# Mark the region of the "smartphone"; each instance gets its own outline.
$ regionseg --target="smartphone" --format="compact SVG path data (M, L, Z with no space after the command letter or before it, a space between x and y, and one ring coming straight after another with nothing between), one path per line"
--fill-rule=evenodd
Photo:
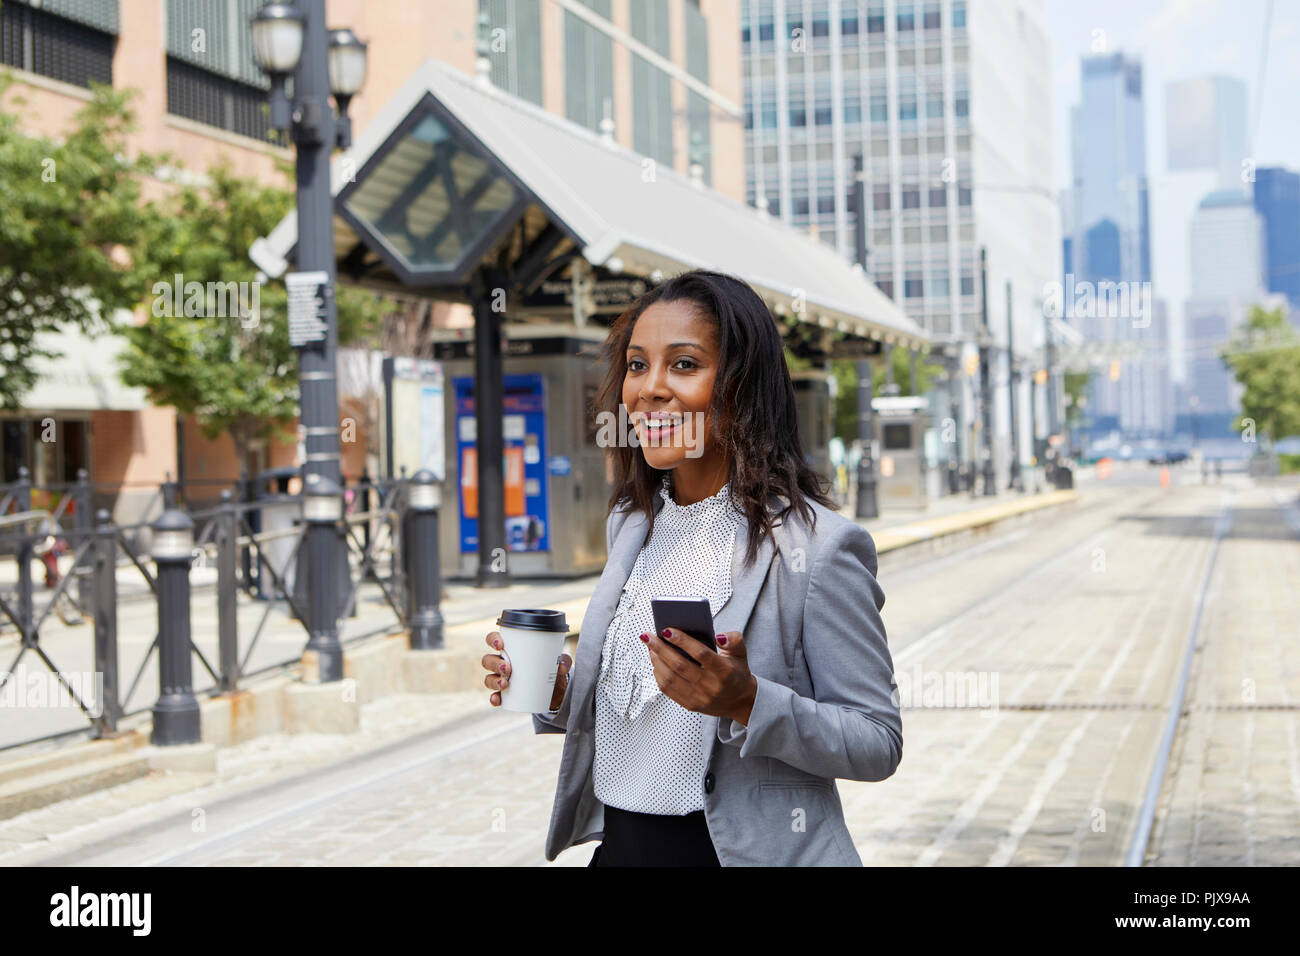
M657 634L670 627L683 631L701 643L710 651L717 652L713 620L709 601L703 597L680 596L652 597L651 604ZM671 645L678 651L695 660L675 645Z

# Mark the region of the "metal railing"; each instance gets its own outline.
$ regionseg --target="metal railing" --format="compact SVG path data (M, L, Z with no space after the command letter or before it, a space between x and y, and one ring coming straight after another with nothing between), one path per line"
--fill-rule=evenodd
M154 495L162 509L157 520L116 525L106 509L90 516L94 490L82 470L53 510L31 508L33 488L23 468L16 483L0 487L0 555L13 555L18 573L0 581L0 667L6 662L8 635L17 635L16 653L0 673L0 721L5 713L5 690L21 663L33 658L64 686L98 738L117 734L121 719L153 708L157 717L164 696L180 692L191 697L189 661L196 658L212 684L202 689L214 695L237 692L243 679L299 661L310 629L304 574L297 574L308 525L301 517L301 496L275 495L272 500L246 500L248 482L221 489L218 505L185 513L177 482L165 481ZM365 478L350 485L337 527L347 575L338 587L338 619L355 619L364 593L367 607L360 632L341 638L343 646L376 634L411 628L413 617L422 623L412 631L411 647L421 649L443 646L435 509L419 503L438 499L431 474L418 475L417 506L411 508L411 479L373 482ZM119 609L124 594L158 603L158 616L144 626L138 606L134 609L131 638L153 634L126 687L120 685ZM86 657L84 640L75 630L93 622L93 670L102 687L98 707L66 679L59 658ZM137 702L136 697L153 660L158 659L159 705ZM39 557L45 562L50 595L39 607L31 565ZM0 736L0 750L77 731L40 729L20 740ZM192 528L188 559L171 551L177 520ZM434 514L414 546L407 538L416 521ZM63 575L58 560L61 551L72 556ZM203 625L190 632L197 608ZM159 580L174 582L164 597ZM266 647L273 629L277 647ZM132 577L144 585L132 590Z

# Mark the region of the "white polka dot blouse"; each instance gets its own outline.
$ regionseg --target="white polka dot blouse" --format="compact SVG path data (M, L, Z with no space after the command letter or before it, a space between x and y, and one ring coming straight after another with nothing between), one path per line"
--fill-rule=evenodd
M731 562L738 526L745 516L728 501L729 484L712 497L682 507L673 500L667 474L659 493L665 501L656 515L653 530L632 568L604 641L596 696L594 794L602 803L628 811L677 816L703 809L702 783L706 759L701 738L704 715L687 710L659 690L646 646L638 635L655 631L650 598L665 595L695 595L707 597L715 617L731 595Z

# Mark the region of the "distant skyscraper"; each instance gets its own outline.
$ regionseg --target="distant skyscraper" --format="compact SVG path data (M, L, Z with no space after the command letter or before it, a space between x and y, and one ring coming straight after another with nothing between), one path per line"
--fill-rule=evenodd
M1081 102L1072 110L1075 276L1078 281L1149 281L1150 263L1142 70L1141 62L1119 53L1084 58L1082 62Z
M1219 173L1220 189L1241 181L1242 165L1246 159L1246 113L1247 97L1245 83L1235 77L1207 76L1171 82L1166 87L1166 147L1168 170L1214 169Z
M1249 197L1234 189L1214 192L1203 199L1192 219L1190 234L1190 291L1192 299L1258 299L1265 290L1265 243L1262 222Z
M1256 170L1253 194L1255 208L1264 220L1265 236L1266 284L1268 291L1284 294L1294 307L1300 307L1300 175L1281 168L1261 168Z
M1250 306L1264 299L1265 246L1262 220L1248 197L1234 189L1215 192L1204 198L1193 215L1190 230L1190 297L1186 306L1187 328L1186 394L1197 398L1197 415L1201 418L1200 437L1228 437L1232 418L1239 408L1241 390L1217 352L1244 319Z
M1118 52L1084 58L1081 63L1081 99L1072 111L1073 212L1071 241L1068 250L1073 266L1072 280L1077 283L1145 283L1151 280L1151 268L1142 68L1140 61ZM1094 432L1121 430L1132 433L1158 432L1160 416L1141 399L1151 378L1135 368L1144 358L1123 362L1118 381L1103 372L1092 376L1090 409ZM1115 316L1100 310L1073 320L1087 340L1135 341L1143 325L1133 323L1134 316Z

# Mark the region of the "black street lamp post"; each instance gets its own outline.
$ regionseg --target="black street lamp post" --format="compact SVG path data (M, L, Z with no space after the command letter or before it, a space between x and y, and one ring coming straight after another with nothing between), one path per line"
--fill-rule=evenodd
M413 578L411 582L413 602L409 642L412 650L428 650L442 648L444 644L444 620L440 608L441 593L438 542L438 513L441 489L433 473L425 468L414 475L409 494L409 508L412 514L410 525L412 554L411 570Z
M299 0L295 3L267 3L249 23L256 61L271 76L270 119L272 128L291 131L296 147L297 211L297 267L300 273L315 273L314 319L297 328L291 294L290 338L300 355L300 415L304 437L304 510L312 506L309 499L341 494L336 370L337 320L330 157L334 147L346 148L351 142L347 105L363 84L366 65L366 47L350 29L326 31L324 0ZM337 632L338 577L344 544L334 522L315 522L308 536L306 558L311 612L309 649L321 652L321 681L342 680L342 655ZM287 79L294 77L294 101L287 98ZM339 105L337 118L330 104L331 94Z
M342 491L339 485L328 477L309 472L305 479L302 493L303 517L308 526L306 542L310 550L310 560L307 566L308 580L308 625L310 637L305 650L316 653L319 682L326 683L343 679L343 652L338 633L339 604L337 590L338 570L335 562L340 553L337 546L338 526L343 510Z
M858 462L855 514L856 519L871 519L879 516L875 469L872 457L872 442L875 429L872 406L873 391L872 368L869 360L863 359L856 362L857 385L856 394L857 416L857 436L861 453ZM865 271L867 267L867 219L865 166L863 154L859 153L854 158L855 249L857 264Z

